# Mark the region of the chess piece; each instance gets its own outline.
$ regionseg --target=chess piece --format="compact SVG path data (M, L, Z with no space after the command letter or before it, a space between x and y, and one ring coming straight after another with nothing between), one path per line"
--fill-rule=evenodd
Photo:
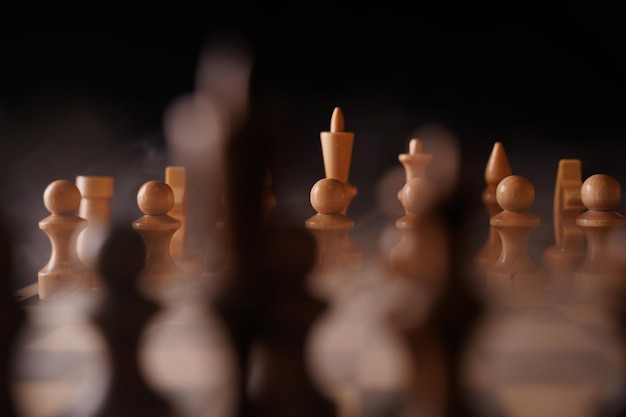
M434 184L427 178L425 173L427 165L432 159L432 154L421 153L421 142L417 139L411 139L409 147L409 154L399 154L399 159L405 169L407 181L397 195L405 211L405 215L396 220L396 228L402 232L400 240L390 251L390 264L395 276L410 277L417 280L432 292L441 286L443 279L447 274L448 267L446 235L442 233L441 219L433 211L437 204Z
M326 178L331 178L339 180L346 186L347 192L347 202L341 213L346 215L348 207L352 200L357 194L358 190L356 186L348 182L354 139L354 133L345 131L345 125L343 113L340 107L335 107L331 116L330 131L321 131L320 136L325 173Z
M581 191L582 181L580 160L574 159L563 159L559 161L554 194L553 209L553 216L555 245L548 247L543 254L543 265L547 275L550 287L557 291L569 293L572 286L573 274L583 261L586 249L583 231L576 224L576 218L585 208L581 200Z
M491 218L490 223L500 236L502 248L498 261L488 268L487 275L486 290L489 296L494 296L496 302L513 303L532 303L540 301L541 292L543 288L543 271L530 257L528 245L530 235L540 225L541 219L527 211L534 203L535 193L532 183L524 177L517 175L510 175L499 182L496 191L496 202L503 210Z
M307 348L308 335L313 325L326 308L326 304L309 294L306 279L315 261L315 245L312 237L304 228L277 224L269 224L261 251L261 270L262 292L257 295L265 301L260 312L259 327L254 340L254 352L253 377L251 381L249 399L254 416L263 417L291 417L296 415L304 417L330 417L335 415L335 408L332 402L319 391L309 371Z
M361 259L361 253L356 250L349 236L349 232L354 226L354 221L343 214L346 205L349 199L349 192L346 186L341 181L331 178L324 178L317 181L312 188L310 194L310 203L318 213L305 221L306 228L310 230L317 242L318 254L316 265L316 273L322 274L330 272L342 271L351 266L357 265Z
M484 174L485 180L487 185L482 194L482 200L488 212L490 218L502 211L496 200L496 189L500 181L513 173L503 146L502 142L495 142L486 166ZM479 280L485 276L487 270L492 264L496 262L500 254L502 246L499 234L498 234L490 223L487 239L480 251L475 255L476 273Z
M180 222L180 226L172 236L170 243L170 253L175 262L182 262L186 254L186 231L187 227L186 214L186 171L185 167L179 166L167 166L165 172L165 182L172 189L174 197L174 202L167 214Z
M441 248L449 265L441 282L441 290L424 298L423 286L411 285L402 287L390 313L390 324L397 333L407 349L410 371L407 388L402 392L398 406L397 417L430 416L453 417L469 417L480 415L467 385L466 364L466 354L473 344L475 334L485 315L484 300L478 297L471 282L471 269L466 267L467 262L463 247L464 233L461 225L465 223L467 214L459 210L466 210L467 204L458 196L447 202L450 208L440 202L431 208L432 212L443 213L438 225L440 234L447 237ZM424 181L420 177L410 181Z
M167 400L146 383L140 365L139 356L142 340L142 331L148 323L159 311L159 306L142 295L137 289L137 278L144 265L146 254L146 248L141 236L135 231L128 228L114 228L103 244L97 263L97 269L103 281L105 295L92 317L92 322L101 330L110 359L111 375L103 402L99 405L93 417L173 417L177 414Z
M76 242L79 234L87 225L87 221L75 214L79 207L81 199L81 194L75 184L67 180L60 179L52 182L46 187L43 197L45 207L52 214L39 222L39 228L47 234L50 240L52 249L50 258L46 266L38 272L38 290L40 299L50 301L63 299L68 296L80 294L92 289L92 271L83 264L78 255Z
M610 176L603 174L596 174L589 177L581 184L581 200L586 210L576 218L576 225L582 229L587 243L587 247L584 259L580 266L574 273L575 295L581 299L592 301L606 296L617 287L616 272L613 268L615 262L611 259L608 244L611 233L626 226L626 218L615 211L621 200L621 188L619 182Z
M100 244L108 233L111 219L111 210L110 201L114 194L114 181L113 177L103 176L76 176L75 183L81 194L81 199L79 207L78 215L87 220L87 226L79 235L77 241L77 249L78 255L82 262L88 267L93 270ZM97 274L93 274L93 288L99 288L100 284Z
M181 274L170 254L170 245L171 237L180 226L180 222L167 214L171 209L174 203L174 194L172 190L164 181L152 180L142 184L137 194L137 202L139 209L145 214L140 218L134 221L132 227L142 235L147 249L147 254L145 267L139 277L140 286L144 292L152 297L165 299L174 295L174 290L180 287Z
M0 304L0 344L0 415L8 417L19 417L11 388L12 384L13 366L15 362L15 354L16 342L22 326L26 321L26 313L16 302L13 293L12 286L13 272L12 249L8 234L3 228L0 232L0 296L2 300Z

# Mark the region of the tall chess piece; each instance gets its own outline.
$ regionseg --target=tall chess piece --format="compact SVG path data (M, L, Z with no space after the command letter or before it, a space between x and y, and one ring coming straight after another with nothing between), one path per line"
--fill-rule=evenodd
M330 131L324 131L320 132L320 137L325 173L326 178L331 178L339 180L346 186L348 199L346 205L342 210L342 214L346 215L350 203L357 194L358 188L349 182L349 177L354 138L354 133L345 131L345 124L343 112L340 107L335 107L331 116Z
M79 234L87 225L87 221L75 214L79 207L81 199L81 193L74 183L63 179L53 181L46 187L43 197L45 207L52 214L39 222L39 228L47 234L51 243L51 256L46 266L38 272L38 290L40 299L50 301L59 300L68 296L87 292L92 289L92 272L80 259L77 252L77 238Z
M315 245L312 237L304 228L273 223L269 223L261 250L261 270L262 292L257 295L264 300L264 306L260 312L259 328L255 338L254 362L255 376L250 387L250 402L254 417L331 417L335 416L335 405L320 392L309 370L307 350L309 332L319 316L326 308L326 304L308 293L307 276L315 262Z
M98 272L103 281L105 296L92 318L93 322L102 332L110 358L111 376L103 402L97 409L94 417L174 417L176 414L169 402L146 383L139 361L143 330L151 319L159 312L159 306L142 295L137 289L137 278L144 265L146 249L143 239L138 233L129 228L115 228L102 246L97 265Z
M542 270L530 257L528 245L531 234L540 224L540 218L528 212L534 201L535 195L534 187L530 181L518 175L512 175L501 180L496 189L496 202L503 210L491 218L491 225L499 234L502 244L501 254L497 261L488 269L487 274L486 290L489 297L493 296L496 303L534 303L540 301L542 294L544 282L544 275Z
M87 226L79 235L77 241L77 249L79 257L84 264L93 270L101 243L109 231L111 219L111 208L110 201L114 194L114 178L107 176L76 176L75 183L81 194L81 198L78 215L87 220ZM100 283L99 279L95 273L93 276L93 288L100 288Z
M555 241L555 245L548 247L543 254L543 264L548 280L548 284L553 290L563 293L568 293L572 290L573 273L581 264L584 258L586 250L584 233L576 224L576 218L585 208L581 200L581 191L582 181L580 160L574 159L563 159L559 161L554 194L553 209L553 221Z
M482 194L482 200L484 205L487 209L490 219L503 210L498 204L496 198L496 189L500 181L513 173L503 146L502 142L495 142L486 166L484 174L485 180L487 185ZM498 260L502 247L500 236L490 223L487 239L481 250L476 254L475 259L477 279L481 281L484 277L488 268Z
M610 257L609 240L613 232L626 226L626 218L615 210L621 202L621 188L619 182L610 176L603 174L596 174L586 178L581 187L581 201L587 210L576 218L576 224L583 230L587 243L587 250L582 264L574 273L575 295L584 300L594 301L601 297L605 297L618 287L615 280L622 278L615 275L618 271L614 269L614 260Z
M171 209L174 203L174 195L172 190L164 181L152 180L143 184L140 188L137 195L137 204L144 215L132 223L133 229L137 230L144 239L147 250L145 266L139 277L140 287L147 294L163 301L172 297L182 288L182 273L175 263L170 253L170 244L172 236L180 226L180 222L167 214Z

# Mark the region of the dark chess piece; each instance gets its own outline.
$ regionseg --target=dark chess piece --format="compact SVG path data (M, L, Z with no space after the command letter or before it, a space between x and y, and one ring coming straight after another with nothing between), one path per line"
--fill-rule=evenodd
M14 362L13 359L15 352L15 344L16 340L19 335L19 331L26 318L25 312L17 305L13 296L11 283L13 270L12 263L12 256L11 243L3 229L0 233L0 292L2 299L0 303L0 350L0 416L13 417L19 415L17 411L11 391L11 367Z
M114 228L102 246L97 263L97 268L104 285L104 298L91 320L100 329L105 340L110 355L111 377L107 392L102 404L97 409L94 417L172 417L176 415L167 400L151 388L145 381L138 361L142 330L146 325L158 312L160 307L138 292L137 279L145 263L146 249L142 237L130 228Z

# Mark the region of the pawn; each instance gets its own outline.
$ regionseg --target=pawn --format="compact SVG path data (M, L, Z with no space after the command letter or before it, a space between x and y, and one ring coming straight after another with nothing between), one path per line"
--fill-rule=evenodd
M79 234L87 225L87 221L75 214L79 207L81 200L81 193L75 184L67 180L57 180L52 182L46 187L43 197L45 207L52 214L39 222L39 228L48 235L52 247L51 256L47 265L38 272L38 292L40 300L59 300L71 295L78 295L92 289L92 274L90 269L85 266L78 256L77 247L77 239Z
M581 201L587 210L576 218L576 225L582 229L587 242L587 250L582 264L574 273L574 279L575 293L578 298L589 300L609 294L616 288L614 265L610 255L609 241L613 232L626 226L626 217L614 211L618 206L621 200L621 186L614 178L604 174L595 174L586 179L581 185Z
M342 213L349 201L350 195L346 185L338 180L330 178L323 178L316 182L310 191L310 201L317 214L306 220L305 225L314 235L318 247L317 272L327 272L340 270L359 263L361 259L361 254L354 246L348 234L354 226L354 221Z
M181 274L172 257L170 251L171 238L180 226L180 222L167 214L171 209L174 203L174 195L172 189L164 181L152 180L143 184L140 188L137 195L137 205L145 215L133 222L133 228L140 233L144 240L147 251L145 266L139 277L140 288L149 296L164 299L174 294L176 288L180 283Z
M535 193L532 183L525 178L518 175L512 175L503 179L498 185L496 191L496 200L502 211L491 218L490 223L499 235L502 243L501 253L497 261L487 270L486 292L496 297L496 302L538 302L541 294L543 282L543 273L540 267L531 259L528 246L530 235L540 224L540 218L528 212L534 201Z
M159 306L146 298L137 289L137 278L144 265L146 254L146 247L140 235L131 229L115 228L103 243L97 263L97 269L103 281L105 297L99 305L92 318L93 323L101 330L110 356L111 376L103 402L98 407L93 417L174 417L175 413L167 400L149 386L144 379L139 360L142 331L148 323L159 311Z

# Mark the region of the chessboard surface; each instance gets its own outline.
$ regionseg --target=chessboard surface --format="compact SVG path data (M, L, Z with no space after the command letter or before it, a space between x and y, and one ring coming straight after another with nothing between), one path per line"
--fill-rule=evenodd
M485 415L527 416L534 417L561 415L585 417L595 415L599 404L616 395L622 381L622 360L617 338L604 311L591 304L576 303L547 296L540 304L492 308L481 323L466 355L467 390L476 401L476 408ZM333 284L327 295L328 308L310 331L308 356L312 376L319 388L335 402L340 417L392 415L411 379L408 352L389 322L388 312L403 291L402 283L391 280L375 262L354 271L352 276L327 277ZM90 324L87 305L48 305L38 300L36 283L18 292L19 302L29 316L18 345L14 390L20 411L27 417L43 417L63 415L82 415L96 408L105 388L108 374L106 350L98 329ZM206 305L194 302L165 308L146 328L140 358L148 383L168 398L185 417L228 416L233 393L233 359L229 343L219 320ZM420 299L415 299L415 307L420 308Z

